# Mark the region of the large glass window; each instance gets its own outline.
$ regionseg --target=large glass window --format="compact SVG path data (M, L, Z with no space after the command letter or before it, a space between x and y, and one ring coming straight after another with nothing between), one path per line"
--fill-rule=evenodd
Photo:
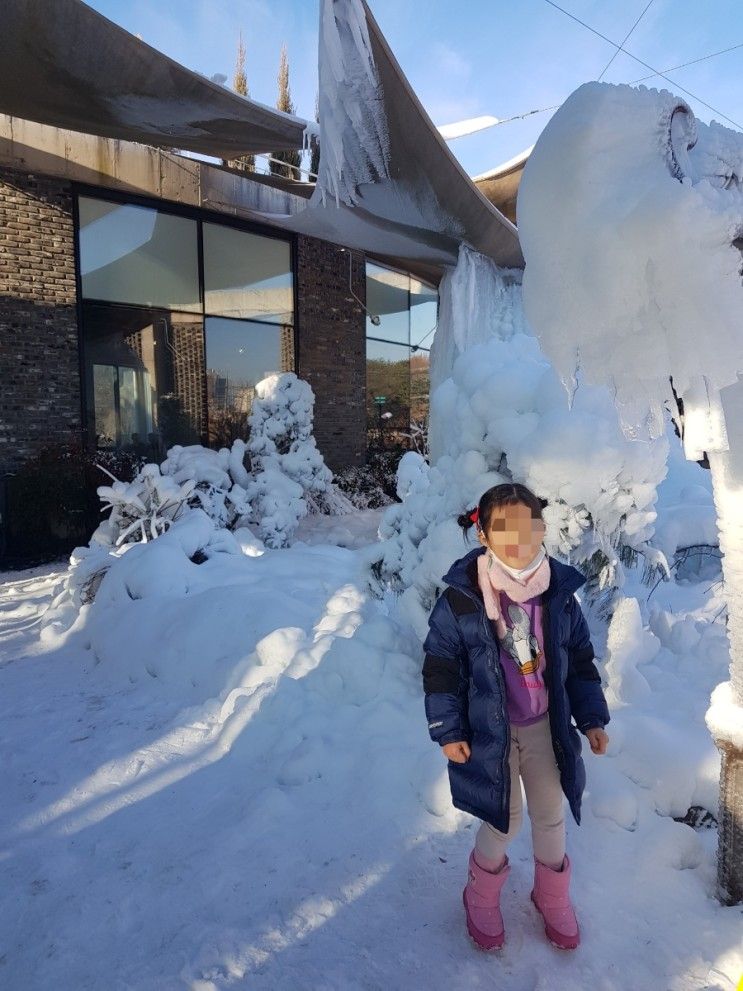
M201 311L198 270L198 238L196 221L141 206L115 203L81 196L78 200L80 270L84 298L131 304L162 307L184 311Z
M236 437L246 437L248 432L247 419L251 409L256 384L272 372L294 371L293 327L289 324L279 327L253 322L235 320L209 316L206 320L206 349L207 389L209 409L209 444L218 447L229 445Z
M366 266L366 282L367 310L380 322L372 324L367 320L367 333L380 339L409 345L410 339L410 277L406 274L382 267L368 262Z
M429 350L437 322L438 294L436 288L407 274L368 262L366 268L367 284L367 439L370 447L404 446L425 453L428 424L429 390Z
M219 447L247 434L247 422L257 382L272 372L294 370L294 294L291 243L285 239L261 235L235 227L193 219L163 210L80 195L78 243L83 300L82 324L87 425L97 447L130 449L156 460L173 444L209 443ZM203 269L199 264L199 235L203 244Z
M203 223L204 257L205 311L210 314L239 318L255 319L274 323L293 324L293 289L290 246L288 242L210 223Z
M203 328L201 315L137 307L113 307L98 303L83 303L83 322L89 431L99 449L121 448L158 460L172 444L198 443L202 437L205 417L203 367Z

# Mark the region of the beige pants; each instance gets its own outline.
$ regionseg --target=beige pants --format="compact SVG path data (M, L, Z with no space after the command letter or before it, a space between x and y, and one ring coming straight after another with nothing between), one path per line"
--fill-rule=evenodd
M492 869L502 862L507 846L520 830L522 822L522 806L521 779L523 779L531 828L534 857L554 870L561 867L565 852L565 824L562 787L551 741L549 717L546 712L542 718L529 726L511 725L512 739L510 757L511 792L509 829L506 834L483 821L476 836L476 854L483 867Z

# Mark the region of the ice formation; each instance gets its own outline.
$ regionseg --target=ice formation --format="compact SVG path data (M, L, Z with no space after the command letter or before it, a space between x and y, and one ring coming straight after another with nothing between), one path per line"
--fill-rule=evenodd
M697 122L687 104L669 92L589 82L576 90L546 126L526 166L519 191L517 212L525 262L524 307L546 353L573 394L579 379L613 384L624 430L659 435L663 426L663 401L674 402L669 382L684 401L686 456L708 455L718 522L731 658L730 679L715 689L706 722L722 749L718 881L723 897L737 902L743 895L743 864L737 839L743 800L741 788L741 714L743 710L743 344L741 257L743 242L743 135L718 125Z
M573 393L579 368L588 380L612 383L625 430L647 427L655 436L663 431L663 400L671 398L669 379L689 403L692 420L687 453L726 449L727 443L719 413L719 390L736 382L736 374L743 369L741 254L736 242L743 232L743 135L717 125L697 122L685 101L666 91L588 82L574 92L546 125L526 165L518 196L518 225L526 262L523 291L526 315L566 387Z
M617 549L619 542L635 548L652 561L664 561L661 553L649 545L655 522L656 488L666 473L667 439L632 441L622 433L609 389L584 385L569 410L565 392L531 332L523 314L518 273L502 270L464 246L457 267L445 276L438 329L434 343L430 419L431 467L414 453L405 454L398 471L398 494L405 501L387 508L380 525L381 545L375 549L378 570L399 588L410 620L421 633L441 577L452 560L474 545L464 545L454 518L466 507L473 506L486 488L515 477L549 500L546 544L551 551L590 569L598 590L620 587L623 580ZM598 550L605 561L599 577L589 561Z
M330 199L352 206L359 201L358 187L363 184L388 178L389 140L379 78L372 54L365 10L361 0L351 0L341 5L329 0L322 0L323 8L320 20L319 87L319 114L322 125L321 134L322 146L317 183L312 198L324 205Z
M521 302L521 271L501 269L491 260L461 243L456 266L447 266L439 286L439 309L437 330L432 343L430 361L430 386L432 394L450 374L457 357L473 344L484 343L494 335L503 340L509 340L516 332L527 333ZM439 423L433 413L430 423L431 464L435 462L441 452L440 436L444 425Z

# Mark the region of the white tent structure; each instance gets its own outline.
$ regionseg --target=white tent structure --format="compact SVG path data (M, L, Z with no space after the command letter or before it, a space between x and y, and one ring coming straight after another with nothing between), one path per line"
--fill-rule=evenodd
M294 231L315 235L416 269L420 274L440 275L443 265L456 264L460 242L465 242L500 265L521 267L523 262L515 227L485 198L459 164L413 92L364 0L320 0L319 64L321 173L311 198L295 197L291 214L262 213L246 207L245 215ZM238 95L173 61L77 0L7 0L0 8L0 113L65 128L228 159L247 154L308 147L318 126Z

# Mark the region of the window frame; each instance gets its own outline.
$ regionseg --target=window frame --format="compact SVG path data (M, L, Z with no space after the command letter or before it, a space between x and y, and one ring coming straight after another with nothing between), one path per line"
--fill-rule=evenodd
M430 367L430 347L410 344L410 317L408 321L408 339L407 343L386 338L368 333L369 321L369 313L368 308L365 314L365 375L364 406L366 415L368 399L368 386L366 374L368 359L368 349L366 345L367 341L373 341L407 350L408 364L408 428L412 428L412 420L410 415L412 411L412 380L411 359L413 355L419 352L424 352L429 355L429 369ZM440 298L439 287L425 279L407 270L382 262L370 255L365 255L365 279L366 277L366 265L371 264L375 266L408 278L408 315L411 311L411 299L410 280L413 279L435 291L437 302L437 314L434 328L438 326L438 322L440 311Z
M125 205L139 206L196 221L197 246L198 288L200 309L189 313L201 316L204 353L206 357L206 319L205 302L203 223L210 223L285 242L290 245L290 268L292 281L293 333L294 366L296 374L300 375L300 327L298 299L298 237L295 232L282 230L257 222L211 209L161 198L149 196L73 181L71 185L77 328L78 332L78 361L80 392L80 412L84 443L88 446L95 445L88 424L89 391L87 384L83 312L86 302L111 307L153 309L144 305L102 300L83 296L80 250L80 225L79 196ZM276 330L285 325L254 319L250 321ZM209 411L207 402L205 415L206 421L206 432L202 439L202 444L209 438ZM219 318L244 322L244 318L226 316ZM204 384L206 380L206 366L204 372Z
M405 277L409 280L413 278L417 281L435 291L437 299L437 316L436 327L438 323L440 300L439 286L405 269L380 261L371 255L367 254L364 259L365 264L365 281L368 277L366 271L367 263ZM408 342L395 341L389 338L380 337L375 334L365 333L365 338L406 347L412 353L419 350L430 352L430 347L424 347L420 345L411 345L410 340L410 326L408 323ZM410 298L412 294L408 282L408 314L411 309ZM365 314L365 332L369 316L368 309Z

